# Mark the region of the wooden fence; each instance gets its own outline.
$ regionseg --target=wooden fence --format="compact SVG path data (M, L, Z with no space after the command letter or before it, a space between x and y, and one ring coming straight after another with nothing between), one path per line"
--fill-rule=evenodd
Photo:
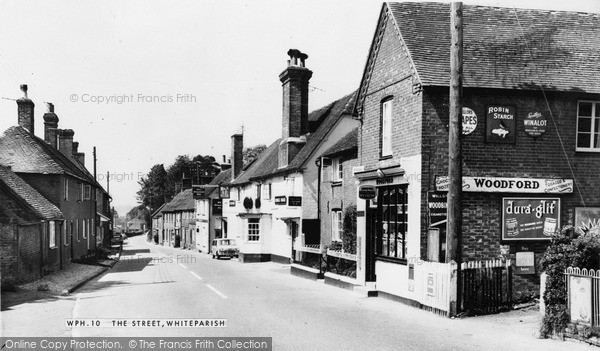
M492 260L490 261L483 261L465 262L461 264L461 295L459 311L469 315L498 313L498 312L512 308L512 272L511 261Z

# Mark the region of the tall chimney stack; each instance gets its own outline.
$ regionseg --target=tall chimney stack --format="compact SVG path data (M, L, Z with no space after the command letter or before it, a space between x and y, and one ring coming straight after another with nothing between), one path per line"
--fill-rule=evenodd
M54 112L54 105L50 102L46 103L47 107L47 112L43 115L44 121L44 140L48 143L54 148L58 148L57 140L59 118Z
M75 142L75 140L72 144L72 155L74 159L75 159L85 167L85 153L79 152L78 150L79 142Z
M283 89L282 140L279 147L279 168L287 166L296 155L305 143L305 138L300 138L309 132L308 111L308 90L309 82L313 72L305 67L305 62L308 56L296 49L290 49L287 53L290 58L287 62L288 66L279 76Z
M243 134L235 134L231 136L232 142L232 158L231 156L232 180L234 180L239 175L242 169L243 165Z
M73 156L73 141L74 131L71 129L60 129L58 135L58 139L59 151L69 159Z
M19 87L24 94L25 95L17 100L18 110L18 125L26 129L33 135L34 133L34 105L33 101L29 99L27 93L28 87L25 83Z

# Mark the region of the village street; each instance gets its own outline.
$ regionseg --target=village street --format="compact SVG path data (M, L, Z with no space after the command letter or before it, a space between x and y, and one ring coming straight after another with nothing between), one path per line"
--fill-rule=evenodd
M210 256L194 252L158 246L146 242L143 236L126 239L120 262L111 270L90 282L70 296L15 305L2 313L3 335L8 336L223 336L273 337L274 350L509 350L520 348L530 350L587 350L593 347L577 343L535 339L534 335L537 317L526 313L520 319L517 310L507 317L491 316L452 320L381 298L365 298L357 293L290 275L288 266L270 262L257 264L242 264L235 260L213 260ZM218 328L174 328L132 327L66 328L66 319L117 319L121 318L154 320L172 318L208 319L212 318L227 319L227 326Z

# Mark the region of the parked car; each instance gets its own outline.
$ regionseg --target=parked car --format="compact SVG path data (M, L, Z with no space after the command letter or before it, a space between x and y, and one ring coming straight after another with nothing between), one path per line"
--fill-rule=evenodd
M213 239L211 247L212 254L212 258L228 257L230 258L239 256L239 250L236 244L234 239L223 238L221 239Z

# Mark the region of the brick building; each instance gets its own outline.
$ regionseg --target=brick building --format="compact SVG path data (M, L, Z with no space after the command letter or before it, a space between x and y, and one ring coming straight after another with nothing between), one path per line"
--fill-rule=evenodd
M39 278L47 273L62 268L62 262L56 261L52 259L56 252L61 250L60 228L64 225L64 217L60 210L46 199L38 192L14 173L7 167L0 166L0 274L2 282L22 283Z
M94 251L102 240L97 234L104 233L97 228L103 227L98 218L98 211L105 214L108 210L108 195L84 166L85 155L78 151L79 144L73 141L74 131L69 129L64 130L58 129L58 120L52 104L48 104L48 111L44 115L44 140L34 135L34 102L27 97L27 85L22 85L24 97L17 100L18 110L18 125L9 128L0 135L0 165L11 167L12 171L58 208L64 216L64 225L59 229L60 237L60 249L50 253L47 259L50 264L64 265L73 260L82 259ZM97 201L105 205L97 208ZM102 195L101 199L96 198L98 194ZM111 217L105 216L108 222Z
M600 123L600 52L595 48L600 34L600 16L596 14L470 6L464 6L463 129L463 208L462 261L526 257L538 262L549 241L552 232L565 225L598 220L600 180L594 172L600 165L600 141L598 130ZM429 215L428 203L443 202L447 191L450 21L448 3L384 3L361 82L355 111L362 125L359 137L358 166L355 173L361 184L377 186L377 199L358 201L358 219L361 268L358 275L360 282L381 291L411 299L408 265L414 259L445 260L445 222ZM535 294L538 290L540 272L531 267L517 267L515 278L514 297Z

